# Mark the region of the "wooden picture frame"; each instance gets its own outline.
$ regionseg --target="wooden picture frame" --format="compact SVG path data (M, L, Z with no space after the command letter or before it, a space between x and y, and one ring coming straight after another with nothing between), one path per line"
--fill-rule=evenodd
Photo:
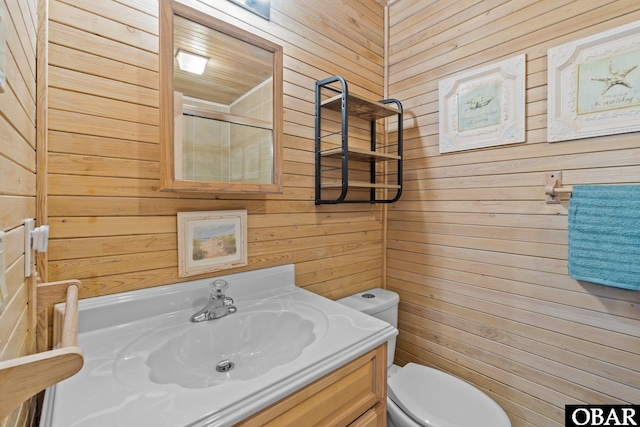
M632 23L548 49L548 92L547 137L548 142L552 142L640 131L640 20Z
M521 142L525 142L525 78L526 56L522 54L502 61L484 66L439 81L439 153L445 153Z
M184 277L222 270L247 265L247 210L230 210L228 211L184 212L177 213L178 237L178 257L179 277Z
M283 47L256 34L174 0L160 0L159 56L160 116L160 190L180 192L281 194L283 186ZM178 149L184 148L183 119L188 116L211 122L223 123L229 127L255 130L258 122L263 130L270 132L271 145L264 136L263 160L265 167L259 180L253 176L231 177L223 173L224 169L206 163L217 161L224 164L225 159L214 156L193 155L192 164L198 162L200 171L214 171L222 173L223 177L197 173L193 175L186 174L182 165L183 155ZM269 69L272 77L270 102L266 102L261 112L271 116L271 120L260 120L242 115L228 113L211 116L211 112L201 108L187 109L182 102L177 103L176 92L180 93L185 99L194 98L194 92L211 95L225 93L237 83L247 83L260 76L258 64L264 56L270 61ZM179 69L176 54L181 47L198 50L200 54L209 58L208 64L217 64L236 71L233 73L216 73L210 65L201 77ZM250 153L247 163L254 161L258 154L255 150L245 150L241 143L234 152L243 161L243 153ZM194 152L199 149L208 154L215 152L214 147L193 147ZM222 36L235 42L222 49ZM198 43L202 41L211 51L199 51ZM208 97L195 96L205 103L217 101ZM193 85L184 82L187 75L194 76ZM254 93L256 102L262 92L257 89ZM180 45L175 40L189 41L190 44ZM250 167L242 164L245 171L254 172ZM178 146L173 142L178 134ZM196 138L206 142L207 138Z

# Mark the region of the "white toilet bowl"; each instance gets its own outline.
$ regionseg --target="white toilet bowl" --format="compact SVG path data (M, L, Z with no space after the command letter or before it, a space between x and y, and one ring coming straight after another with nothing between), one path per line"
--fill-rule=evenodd
M472 385L454 376L438 370L414 363L409 363L403 367L392 364L395 350L395 336L388 344L388 383L387 414L388 426L393 427L511 427L509 419L500 406L487 395ZM399 296L393 292L376 288L338 300L338 302L390 323L397 328L397 315Z
M388 396L387 400L388 422L390 427L510 427L510 422L506 414L499 405L488 396L472 385L447 373L415 363L409 363L388 377Z

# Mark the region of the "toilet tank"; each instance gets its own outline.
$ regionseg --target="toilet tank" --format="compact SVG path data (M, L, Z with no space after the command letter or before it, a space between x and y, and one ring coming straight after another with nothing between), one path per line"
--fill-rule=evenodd
M362 292L337 300L337 302L364 313L372 316L389 323L397 329L398 319L398 311L399 297L397 293L387 290L379 288L375 288ZM388 367L393 363L395 350L396 335L388 341Z

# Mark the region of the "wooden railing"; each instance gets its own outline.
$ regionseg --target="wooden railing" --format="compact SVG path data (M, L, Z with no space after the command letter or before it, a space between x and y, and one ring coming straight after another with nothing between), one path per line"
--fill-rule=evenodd
M64 281L39 284L36 288L36 306L38 322L45 325L42 332L44 340L38 345L39 349L44 346L45 350L35 354L8 360L0 361L0 421L26 400L50 386L72 376L82 368L84 360L83 352L77 345L78 321L78 294L81 282L77 280ZM46 350L46 345L48 333L46 326L48 315L48 308L55 303L63 300L66 295L66 304L61 341L56 349Z

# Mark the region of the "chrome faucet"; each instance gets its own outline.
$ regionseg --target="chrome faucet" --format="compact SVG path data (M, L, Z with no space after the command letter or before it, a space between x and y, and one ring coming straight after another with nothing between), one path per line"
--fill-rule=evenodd
M225 296L225 292L229 285L230 284L221 278L210 283L211 293L209 300L206 306L191 316L190 321L193 322L200 322L219 318L235 312L237 311L232 298Z

